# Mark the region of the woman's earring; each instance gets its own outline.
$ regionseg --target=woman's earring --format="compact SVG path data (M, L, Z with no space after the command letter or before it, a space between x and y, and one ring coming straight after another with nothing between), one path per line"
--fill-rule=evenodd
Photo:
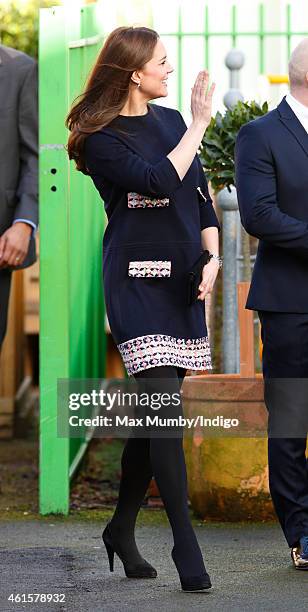
M137 86L137 88L140 88L141 82L139 82Z

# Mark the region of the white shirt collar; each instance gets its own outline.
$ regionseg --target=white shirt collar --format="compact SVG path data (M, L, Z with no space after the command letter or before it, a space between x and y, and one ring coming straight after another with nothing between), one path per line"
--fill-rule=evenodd
M304 126L307 131L308 131L308 106L303 105L302 103L297 100L294 96L289 93L287 93L286 97L286 101L289 105L299 120Z

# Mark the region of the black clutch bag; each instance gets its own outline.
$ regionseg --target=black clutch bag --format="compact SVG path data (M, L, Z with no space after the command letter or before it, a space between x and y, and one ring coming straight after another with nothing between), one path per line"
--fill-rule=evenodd
M187 283L188 291L188 304L191 305L196 302L199 294L200 293L198 288L202 280L202 272L204 265L206 265L210 259L208 250L205 250L193 265L191 269L188 274L188 285Z

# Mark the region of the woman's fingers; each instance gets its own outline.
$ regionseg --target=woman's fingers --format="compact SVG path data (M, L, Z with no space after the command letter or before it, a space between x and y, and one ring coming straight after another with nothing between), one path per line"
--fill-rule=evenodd
M192 89L191 98L191 110L193 119L199 119L205 122L205 130L211 120L212 98L215 87L215 83L214 82L209 89L209 73L206 69L198 73L195 83Z
M209 75L208 71L204 71L203 84L204 90L206 93L208 84L209 79Z
M211 101L211 99L212 99L216 84L214 83L213 82L207 94L206 95L207 100Z
M207 93L209 81L209 75L208 71L204 70L205 71L200 71L198 75L193 88L192 89L192 95L197 102L204 102L207 98L211 99L215 88L215 84L212 85L208 93Z
M194 87L197 88L199 86L201 78L202 78L202 71L199 71L199 72L195 80Z
M207 71L201 71L198 76L197 90L200 95L203 95L206 90L209 78L208 73Z
M203 300L207 294L211 293L213 290L215 282L217 276L217 272L216 274L211 274L208 276L203 278L198 288L200 293L198 297L198 299Z
M204 300L206 296L207 295L213 292L213 286L209 286L207 289L201 292L200 293L198 297L199 300Z
M212 284L209 279L208 281L203 281L198 288L200 292L199 299L203 299L207 293L211 290L211 286Z
M206 76L206 71L199 71L199 72L196 78L194 85L196 87L200 87L202 83L202 82Z
M206 94L208 85L208 82L209 78L207 74L204 74L200 82L199 97L201 103L205 103L204 102L206 98Z
M193 90L193 95L195 100L199 101L200 97L201 99L202 89L202 73L200 72L197 77Z

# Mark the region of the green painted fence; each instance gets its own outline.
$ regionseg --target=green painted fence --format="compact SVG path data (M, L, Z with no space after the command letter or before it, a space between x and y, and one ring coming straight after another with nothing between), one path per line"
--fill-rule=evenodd
M211 71L212 58L210 52L210 47L209 43L211 38L227 37L230 41L230 48L236 48L238 43L238 39L244 37L257 39L258 43L259 74L264 74L266 62L266 40L274 38L278 38L286 41L286 65L287 65L291 50L291 45L292 37L299 36L305 37L308 36L308 23L303 23L303 28L296 31L292 29L292 7L288 4L284 7L286 28L274 30L266 27L268 5L261 3L258 6L258 24L255 29L243 30L238 27L238 18L240 7L235 5L226 7L223 17L224 23L229 21L230 27L222 31L212 29L210 15L216 10L215 3L208 3L204 2L203 17L200 23L200 28L196 32L186 30L182 12L180 4L175 15L177 26L176 30L166 31L156 27L161 37L167 37L176 38L177 42L177 63L178 67L177 76L177 105L179 110L183 110L182 60L183 54L183 43L186 38L204 38L204 67ZM276 7L279 12L281 7ZM241 48L244 46L241 40Z
M73 162L69 162L64 146L67 142L68 133L64 123L71 101L81 92L85 79L101 45L101 40L93 7L86 6L73 11L68 15L63 7L40 10L39 95L40 117L40 412L40 514L68 513L70 481L86 449L87 441L86 437L72 439L57 437L57 379L62 378L100 378L105 376L106 338L104 327L105 312L101 278L102 242L105 220L103 205L91 181L75 170Z

